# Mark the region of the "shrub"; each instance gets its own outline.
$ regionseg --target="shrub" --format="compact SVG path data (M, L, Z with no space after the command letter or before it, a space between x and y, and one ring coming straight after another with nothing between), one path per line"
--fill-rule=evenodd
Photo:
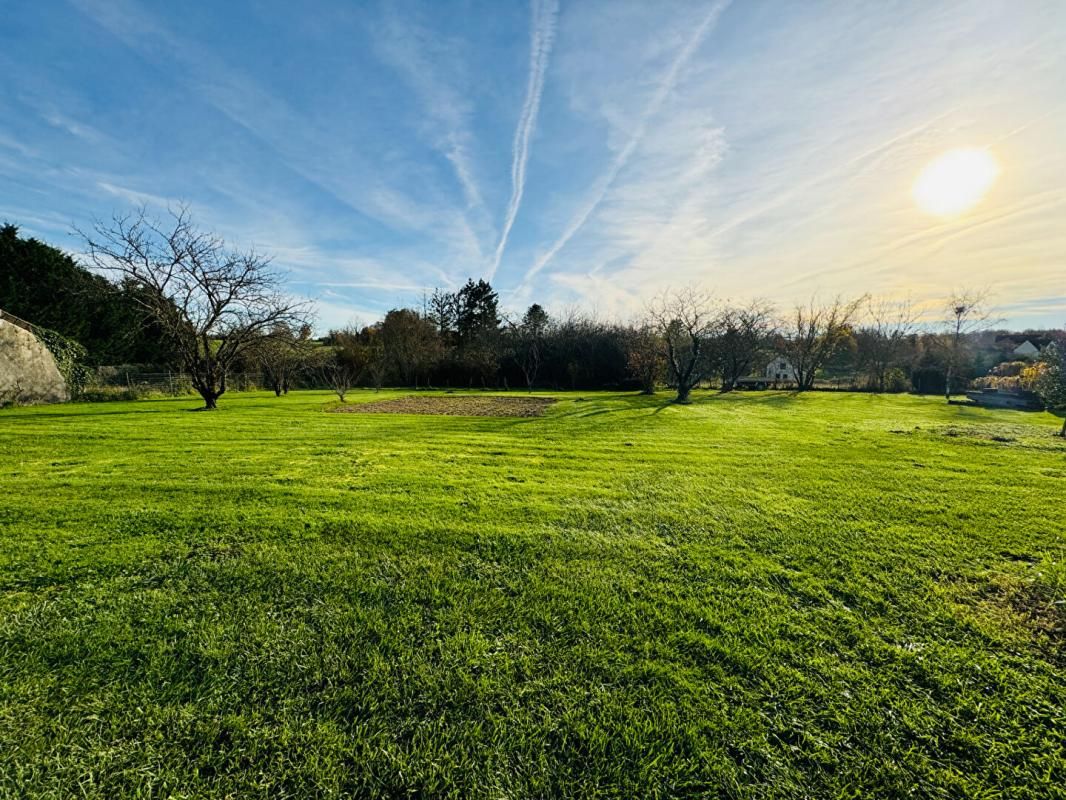
M1043 352L1038 363L1033 371L1034 375L1033 381L1034 387L1049 412L1065 419L1060 434L1066 439L1066 351L1056 343L1052 343Z
M884 391L891 393L900 393L908 391L911 385L910 377L901 369L897 368L893 368L888 371L885 376Z
M145 397L148 393L137 388L120 386L94 386L84 389L80 394L78 399L85 402L100 402L137 400Z
M1033 391L1040 369L1040 364L1021 361L1001 363L992 368L987 375L977 378L973 381L974 387L982 389L987 388L1008 391Z
M38 340L42 342L52 355L59 371L63 377L72 398L79 397L89 380L91 373L85 363L87 352L83 346L76 342L63 336L55 331L49 329L34 327L34 333Z

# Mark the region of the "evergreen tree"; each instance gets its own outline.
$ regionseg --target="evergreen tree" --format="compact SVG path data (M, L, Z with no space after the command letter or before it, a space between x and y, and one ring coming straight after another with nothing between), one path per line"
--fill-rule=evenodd
M93 364L146 363L167 363L171 354L164 346L158 329L146 323L136 298L137 289L131 285L115 284L77 264L71 257L58 249L32 238L22 239L15 224L0 225L0 308L35 325L53 330L83 346L87 352L86 361Z

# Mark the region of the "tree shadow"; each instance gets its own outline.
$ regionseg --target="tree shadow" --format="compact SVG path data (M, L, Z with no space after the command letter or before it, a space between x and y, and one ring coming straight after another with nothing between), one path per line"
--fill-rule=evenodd
M797 400L802 393L796 390L769 390L765 391L752 391L721 393L719 397L730 397L743 398L743 402L764 405L787 405Z
M192 408L158 407L162 403L187 403L194 402L192 398L182 397L180 398L154 398L150 400L118 401L114 404L122 404L125 408L98 408L111 405L107 402L58 404L54 406L36 406L11 409L12 413L7 418L7 422L32 422L44 419L85 418L93 418L105 416L126 416L142 414L152 414L181 413L188 411L204 410L202 405ZM35 409L30 413L16 413L27 408ZM142 403L143 407L128 407L128 406ZM76 411L64 410L72 407L80 409Z

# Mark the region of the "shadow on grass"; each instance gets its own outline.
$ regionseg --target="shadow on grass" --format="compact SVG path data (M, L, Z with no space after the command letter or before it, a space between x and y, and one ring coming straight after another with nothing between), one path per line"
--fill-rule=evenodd
M742 398L744 402L766 405L777 406L788 405L798 399L802 393L797 391L783 391L772 390L768 391L732 392L717 395L723 398L729 397Z
M179 397L175 398L153 398L149 400L125 400L109 402L82 403L78 401L50 406L25 406L12 409L7 418L11 421L38 421L43 418L52 419L110 416L126 416L150 413L172 413L205 410L199 399L190 397ZM194 402L201 404L191 408L186 405ZM178 403L185 404L187 407L172 407ZM163 404L168 404L163 407L158 407Z
M694 391L687 403L677 403L673 392L658 392L653 395L632 392L618 393L601 393L588 397L580 396L572 398L557 394L559 401L554 414L549 413L547 417L579 417L585 419L598 416L645 410L654 415L672 407L685 408L704 408L731 402L776 406L787 406L798 398L800 392L772 390L768 391L724 392L715 389Z

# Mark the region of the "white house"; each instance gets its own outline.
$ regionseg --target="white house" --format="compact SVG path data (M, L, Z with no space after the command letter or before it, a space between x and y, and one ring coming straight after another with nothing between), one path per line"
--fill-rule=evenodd
M1011 356L1018 359L1035 359L1051 341L1049 338L1023 334L1008 334L995 337L996 344L1002 348L1001 352L1010 352Z
M798 376L796 371L792 364L783 356L776 354L768 364L765 371L765 377L770 381L776 383L798 383Z

